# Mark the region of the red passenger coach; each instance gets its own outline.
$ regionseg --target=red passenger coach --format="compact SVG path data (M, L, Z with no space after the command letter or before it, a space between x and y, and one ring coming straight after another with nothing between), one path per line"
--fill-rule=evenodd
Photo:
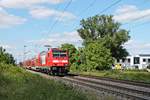
M40 53L36 56L37 57L31 60L31 65L34 70L37 69L35 70L45 72L47 73L56 75L54 74L62 74L62 73L64 74L68 72L68 68L69 62L68 52L64 50L61 50L57 48L52 48L47 51L44 51Z

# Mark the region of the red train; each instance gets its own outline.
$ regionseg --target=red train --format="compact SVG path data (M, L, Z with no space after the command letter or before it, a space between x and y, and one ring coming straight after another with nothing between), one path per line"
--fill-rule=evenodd
M68 51L63 50L56 48L52 48L47 51L44 51L38 54L36 57L29 60L24 61L23 64L23 65L25 68L34 70L44 72L55 75L58 74L66 74L68 71L69 64L69 60Z

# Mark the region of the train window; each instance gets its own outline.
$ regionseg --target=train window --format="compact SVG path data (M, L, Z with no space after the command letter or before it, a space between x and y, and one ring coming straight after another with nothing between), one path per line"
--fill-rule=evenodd
M66 54L65 53L61 53L60 56L61 57L66 57Z
M146 59L143 59L143 62L146 62Z
M52 52L60 52L60 50L54 49L53 48Z
M53 52L53 57L66 57L67 55L65 50L55 50L51 51Z
M59 57L59 53L53 53L53 57Z

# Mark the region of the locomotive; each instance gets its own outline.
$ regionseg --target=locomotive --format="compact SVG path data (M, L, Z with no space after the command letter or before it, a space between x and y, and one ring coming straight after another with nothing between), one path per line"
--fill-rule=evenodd
M69 60L68 51L59 49L60 48L51 48L47 51L44 51L40 53L34 58L27 60L23 62L23 66L28 69L38 71L43 72L54 75L62 75L67 74L69 67Z

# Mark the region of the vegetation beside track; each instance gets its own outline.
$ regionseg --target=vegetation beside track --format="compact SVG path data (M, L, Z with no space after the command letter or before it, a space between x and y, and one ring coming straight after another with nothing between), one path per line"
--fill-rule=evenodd
M105 77L124 80L134 81L141 82L150 83L150 72L148 72L145 70L108 70L106 71L92 71L88 72L80 71L72 71L72 73L74 73L84 75L97 76L101 77Z
M23 69L16 67L12 65L0 64L0 99L3 100L88 100L84 94L78 91L71 87L69 87L61 83L56 82L52 80L49 80L45 79L38 75L34 75L28 72L27 72Z

